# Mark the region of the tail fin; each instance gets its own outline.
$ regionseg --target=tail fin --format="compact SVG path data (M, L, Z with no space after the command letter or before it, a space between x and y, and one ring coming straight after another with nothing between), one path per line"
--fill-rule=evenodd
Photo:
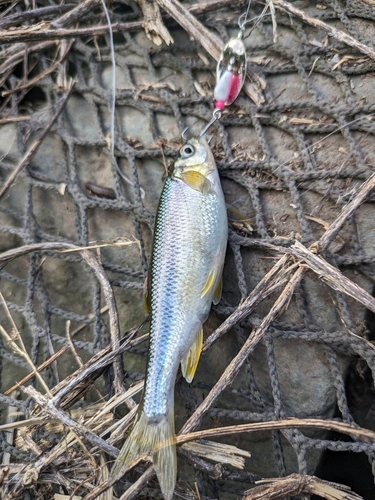
M114 476L140 456L145 454L152 459L162 492L165 500L171 500L172 498L177 476L177 462L175 441L174 420L173 413L170 415L160 415L156 418L150 419L142 411L130 434L124 444L116 461L111 474Z

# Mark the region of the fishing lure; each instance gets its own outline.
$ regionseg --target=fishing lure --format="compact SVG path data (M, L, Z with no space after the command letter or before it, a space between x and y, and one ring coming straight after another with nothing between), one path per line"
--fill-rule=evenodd
M247 15L251 2L249 2L247 11L239 17L238 24L240 29L237 37L231 39L227 42L222 51L217 65L216 74L216 84L214 90L215 108L211 119L201 132L200 136L204 135L214 122L221 118L223 110L228 106L232 104L238 96L243 86L245 80L247 67L246 50L243 40L245 27L247 22Z
M150 338L145 386L135 423L116 461L112 475L117 476L142 454L152 459L164 499L170 500L173 495L177 473L174 420L174 385L179 364L186 380L191 383L197 367L203 343L203 324L209 313L212 303L217 304L220 300L222 288L222 275L228 235L226 207L217 169L212 153L204 136L209 127L220 117L225 106L230 105L238 95L244 82L246 67L246 54L242 39L246 18L237 37L229 41L225 46L217 67L217 82L214 93L216 103L212 119L198 137L191 138L181 148L172 173L166 180L159 203L156 220L150 273L148 286L149 294L148 301L151 315Z

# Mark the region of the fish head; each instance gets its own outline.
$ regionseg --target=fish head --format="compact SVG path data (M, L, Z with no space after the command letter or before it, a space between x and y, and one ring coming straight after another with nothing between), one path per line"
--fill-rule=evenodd
M174 170L173 174L185 170L195 170L205 175L211 169L214 162L211 151L204 137L193 137L180 148L177 159L174 166Z
M191 187L206 194L211 191L211 180L212 174L216 172L216 165L211 151L205 138L203 137L193 137L180 148L178 157L175 163L172 177L176 178L183 181Z

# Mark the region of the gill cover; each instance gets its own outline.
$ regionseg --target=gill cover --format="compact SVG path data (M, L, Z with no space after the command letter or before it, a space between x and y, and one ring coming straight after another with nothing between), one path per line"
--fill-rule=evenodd
M206 141L203 137L193 137L186 143L180 149L178 158L175 163L175 168L171 176L182 181L194 190L199 191L203 194L209 194L213 192L213 187L211 182L208 178L209 173L212 171L212 166L214 163L214 159Z

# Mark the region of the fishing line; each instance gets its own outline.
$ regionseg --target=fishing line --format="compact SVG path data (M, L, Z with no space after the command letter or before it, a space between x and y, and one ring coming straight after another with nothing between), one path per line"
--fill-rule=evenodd
M105 4L105 0L101 0L101 1L106 18L109 30L110 46L111 59L112 69L112 90L110 106L111 121L110 122L111 153L114 158L114 132L115 112L116 90L116 75L115 56L113 38L113 34L111 22L108 10Z
M249 0L247 8L245 15L244 24L246 24L248 15L252 1L253 0Z
M133 182L123 173L118 164L114 154L115 138L115 115L116 93L116 70L115 55L113 37L113 32L110 18L108 10L105 4L105 0L101 0L101 1L106 18L109 30L110 45L111 63L112 69L111 92L111 99L109 108L110 110L110 149L112 160L115 166L117 172L120 177L123 181L129 185L134 186ZM143 189L140 187L141 194L141 198L144 199L145 194Z
M256 21L252 27L247 35L242 38L245 39L249 37L254 30L260 23L264 17L271 15L271 13L266 13L269 7L270 3L271 2L267 2L260 15L253 18L249 20L247 20L247 18L251 2L250 0L244 21L242 23L241 18L245 15L243 14L241 15L238 20L238 25L240 28L240 30L244 30L246 24L256 20Z

